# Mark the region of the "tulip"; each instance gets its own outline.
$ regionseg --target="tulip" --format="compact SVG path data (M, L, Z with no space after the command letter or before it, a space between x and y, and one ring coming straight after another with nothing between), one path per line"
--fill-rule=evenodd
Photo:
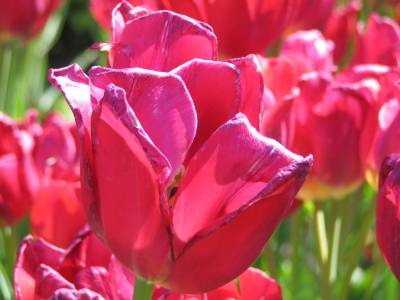
M296 12L295 17L292 21L288 29L289 32L294 32L300 30L305 30L316 29L321 31L323 30L335 4L336 4L337 0L305 0L301 1L297 8Z
M50 70L49 79L63 93L75 116L81 143L81 181L83 202L90 226L96 234L122 263L137 276L177 292L195 294L207 292L229 282L246 270L259 254L268 239L287 211L310 169L312 158L303 158L290 152L274 141L263 137L251 126L245 115L240 113L235 116L226 115L227 120L220 119L219 111L241 111L237 99L226 109L227 102L200 102L195 105L181 77L173 74L140 69L115 70L97 67L91 70L88 78L76 65L57 70ZM197 122L199 128L208 128L206 122L216 127L214 132L203 132L196 143ZM218 86L202 86L200 81L195 89L218 90ZM206 120L197 117L197 111L209 112ZM191 152L192 141L199 148L195 153ZM242 111L259 110L259 95L254 109Z
M98 24L104 29L108 31L110 30L112 13L114 9L122 0L90 0L89 5L90 11L92 15ZM152 10L157 10L158 8L157 0L128 0L129 3L134 6L143 6L148 8Z
M366 121L363 129L360 153L362 162L365 166L366 174L366 178L373 188L378 189L378 178L379 168L386 156L392 153L400 153L400 148L396 142L400 136L397 129L400 121L400 105L398 100L400 97L400 92L398 84L400 77L400 71L396 68L392 68L380 65L359 65L348 69L338 75L337 80L344 82L350 82L363 88L370 107L366 116Z
M357 18L360 11L361 11L362 5L358 0L354 1L350 1L332 12L323 30L323 33L325 37L333 42L335 44L333 57L335 62L337 63L345 59L348 54L351 44L352 39L355 37L357 24Z
M30 219L31 230L34 236L39 236L48 242L58 247L64 248L68 247L76 235L86 222L86 218L81 201L81 196L79 168L79 144L77 130L75 124L66 124L58 113L50 113L46 118L43 124L42 134L36 138L36 144L33 155L41 183L37 197L33 204Z
M166 11L152 12L148 10L140 8L133 8L128 2L121 2L114 11L111 32L111 43L99 43L92 46L91 49L97 49L109 51L108 66L114 68L118 68L139 67L159 71L170 71L178 66L195 58L217 60L217 42L211 27L204 23L189 18Z
M2 8L0 12L0 41L2 42L18 38L26 39L31 38L39 34L46 23L49 17L64 1L62 0L40 0L36 1L24 0L3 0L0 2Z
M113 299L117 300L132 299L134 280L134 275L120 264L111 253L87 227L80 232L67 250L60 249L46 242L40 238L34 242L30 236L25 238L19 248L17 261L14 272L14 279L15 295L17 300L44 299ZM172 292L159 286L154 287L153 300L194 299L242 299L257 300L264 296L268 299L282 299L280 285L258 269L250 268L238 277L240 287L233 281L207 294L193 295L185 295Z
M361 134L365 123L365 116L369 107L369 103L357 86L333 83L332 79L322 74L314 73L308 73L301 77L298 85L299 91L298 95L277 104L264 112L262 123L261 132L266 136L276 139L290 150L301 155L314 154L314 165L306 182L299 193L298 197L304 200L321 200L331 197L338 199L342 198L361 185L364 179L364 170L360 155Z
M355 49L352 62L352 65L365 64L380 64L393 67L398 66L398 61L399 53L398 46L400 42L400 32L399 25L389 18L385 17L381 17L375 13L372 13L369 18L364 33L361 25L359 26L356 37ZM374 47L370 47L370 45L375 45Z
M0 134L1 138L0 147L0 226L13 225L22 219L28 212L36 196L38 188L38 184L36 171L32 157L32 153L34 146L34 139L31 134L35 129L31 126L34 116L28 113L26 121L19 123L16 122L1 112L0 113Z
M394 274L400 283L400 259L398 250L400 246L400 203L399 184L400 166L399 161L400 157L398 153L387 157L382 164L380 172L379 192L377 198L376 221L376 234L377 242L383 257L387 264Z
M46 242L40 238L32 243L32 236L27 236L19 247L17 260L14 272L14 284L15 296L17 300L43 299L95 299L132 299L132 283L133 275L123 268L107 249L87 227L79 233L75 240L67 250L58 248Z
M315 29L308 31L299 31L287 37L283 42L280 56L275 58L265 58L257 55L257 58L261 67L265 86L272 94L272 99L270 104L264 102L264 108L267 109L277 103L296 96L298 92L297 84L301 75L307 73L314 71L324 72L328 77L336 68L333 64L332 56L333 52L333 45L331 41L325 40L321 33Z
M236 1L234 6L229 0L202 1L187 0L183 1L165 0L161 0L162 8L186 15L193 18L207 23L213 28L218 39L219 49L224 57L239 57L254 53L263 55L267 48L277 41L292 20L295 13L304 0L300 1L287 0L283 1L243 0Z

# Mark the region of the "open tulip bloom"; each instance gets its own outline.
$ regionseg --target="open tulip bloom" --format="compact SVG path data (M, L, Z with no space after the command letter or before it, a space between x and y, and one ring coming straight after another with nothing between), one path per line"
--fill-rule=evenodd
M89 224L99 238L125 266L137 276L177 292L194 294L207 292L229 282L246 270L257 257L270 236L284 216L311 168L312 158L295 155L273 140L264 137L252 127L244 114L236 113L223 121L217 112L235 110L222 107L226 102L194 102L183 80L178 75L135 68L125 69L92 68L87 77L76 64L59 70L50 70L49 79L64 95L75 117L81 144L81 180L83 201ZM197 119L197 111L208 112L209 118ZM198 85L197 89L212 89L212 87ZM192 143L197 145L195 151L191 151ZM204 128L199 134L197 127Z

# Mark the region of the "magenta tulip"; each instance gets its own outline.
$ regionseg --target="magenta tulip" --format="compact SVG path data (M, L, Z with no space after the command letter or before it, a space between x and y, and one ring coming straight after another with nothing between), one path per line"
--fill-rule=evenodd
M51 70L49 74L50 81L63 92L75 116L82 148L81 177L83 201L89 223L93 230L121 262L138 276L180 293L204 293L229 282L246 270L258 255L266 242L287 211L310 169L312 160L292 154L276 142L262 137L249 123L245 115L233 113L242 111L251 115L259 110L262 87L253 103L241 100L242 89L237 89L232 102L202 100L193 102L191 95L200 95L208 90L212 93L219 90L219 82L202 84L205 79L195 82L196 74L183 66L175 72L183 76L140 69L115 70L97 67L91 70L88 78L76 65L58 70ZM233 85L254 86L253 81L246 82L252 73L247 71L245 77ZM197 112L208 112L208 118L200 118ZM203 129L198 137L195 128ZM197 151L192 151L192 143Z
M400 194L399 190L400 168L400 154L395 154L387 157L382 164L380 171L379 190L377 201L376 218L376 238L383 257L399 282L400 282L400 258L399 254L400 242Z

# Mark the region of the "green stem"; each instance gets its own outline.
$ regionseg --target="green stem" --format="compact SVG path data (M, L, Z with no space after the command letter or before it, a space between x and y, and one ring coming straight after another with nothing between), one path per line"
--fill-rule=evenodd
M299 259L300 237L300 229L299 231L301 224L301 211L297 211L293 216L292 222L291 239L292 256L291 257L292 266L291 273L291 283L290 288L292 299L295 299L297 294L297 287L299 272L298 274L299 266Z
M359 261L360 256L364 248L365 243L368 232L370 229L371 223L375 215L376 201L370 199L370 203L365 214L362 223L358 226L359 230L355 238L355 244L352 250L351 254L347 263L347 268L344 275L343 279L343 283L340 290L339 300L341 299L346 300L348 292L352 275Z
M152 297L154 286L155 285L139 277L135 276L135 283L134 287L133 300L150 300Z
M277 280L279 277L277 269L276 260L270 242L268 242L265 246L263 251L266 264L271 277Z
M326 300L331 298L330 290L329 277L329 266L328 262L329 254L328 244L326 232L325 218L321 202L314 202L315 208L314 212L315 214L315 226L317 242L317 248L319 260L320 270L321 294L322 299Z

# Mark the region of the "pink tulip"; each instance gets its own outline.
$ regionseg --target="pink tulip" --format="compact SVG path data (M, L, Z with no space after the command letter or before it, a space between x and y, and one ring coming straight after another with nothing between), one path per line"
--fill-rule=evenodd
M309 31L299 31L287 37L283 42L280 56L275 58L266 58L259 56L256 56L261 66L265 87L272 93L270 103L264 103L264 108L268 110L270 106L287 99L294 97L298 92L297 85L300 75L315 71L324 72L328 77L336 68L333 64L332 53L333 55L333 45L331 41L325 40L321 33L315 29Z
M105 30L110 31L111 21L111 17L114 9L122 0L90 0L89 3L90 12L98 24ZM158 8L157 0L127 0L131 5L136 6L141 6L146 7L152 10L157 10Z
M33 122L35 117L32 114L28 113L26 121L19 123L16 122L1 112L0 113L0 134L1 138L0 147L0 226L12 225L19 221L26 215L32 204L36 196L38 188L38 184L36 171L32 157L32 153L34 146L34 140L31 134L34 130Z
M387 157L382 164L380 171L379 194L378 192L376 215L376 238L383 257L399 282L400 282L400 259L398 251L400 247L400 201L399 186L400 164L399 165L400 155L396 154Z
M191 100L209 90L211 96L224 81L209 83L193 72L183 66L172 72L180 75L137 69L116 70L97 67L91 70L88 78L76 65L58 70L51 70L49 74L50 81L63 92L75 116L82 146L81 177L83 202L90 226L120 261L138 276L180 293L204 293L229 282L246 270L254 260L288 209L309 171L312 159L294 155L274 141L262 137L249 123L245 115L236 113L242 111L250 115L259 110L262 87L253 103L244 101L241 93L246 86L254 86L251 68L243 74L244 78L233 83L237 88L232 102L220 101ZM209 117L204 119L199 116L207 112ZM203 129L198 137L195 128ZM188 91L181 77L188 83ZM197 148L193 154L191 143ZM239 66L243 60L233 62Z
M388 66L398 66L400 39L400 28L394 21L386 17L379 17L376 13L372 13L369 18L364 30L363 31L360 23L358 30L353 58L352 65L363 64L380 64ZM374 48L370 46L374 44Z
M310 30L308 31L299 31L291 35L284 39L280 55L288 57L295 61L299 60L298 66L302 62L305 69L301 70L301 74L313 71L325 72L328 76L336 69L333 63L333 53L334 45L332 41L326 40L318 30Z
M139 67L159 71L170 71L178 66L195 58L217 60L217 42L212 30L207 24L179 15L166 11L152 12L142 8L134 8L127 2L122 2L114 11L113 16L110 43L97 43L90 48L109 51L108 66L114 68L118 68Z
M359 151L360 147L362 130L365 123L365 116L370 105L356 86L341 84L337 84L330 78L318 73L309 73L302 76L298 85L299 94L293 98L282 101L264 112L261 131L266 136L276 139L293 152L302 155L314 154L314 165L306 182L300 192L299 197L304 200L322 200L328 197L341 198L361 185L364 178L364 171Z
M88 228L84 228L67 250L57 248L41 239L32 241L30 236L26 237L19 248L17 261L14 272L14 279L15 295L17 300L46 299L110 299L119 300L132 299L134 280L134 275L120 264L111 253ZM155 285L152 300L205 299L213 300L228 299L240 299L257 300L265 297L272 300L282 299L280 285L258 269L250 268L238 277L240 291L236 282L232 281L221 287L206 294L194 295L186 295L176 293Z
M35 1L27 0L0 0L1 7L0 14L0 41L6 41L18 38L31 38L39 34L46 23L49 17L64 1L62 0L39 0Z
M186 15L193 18L207 23L213 28L218 39L219 49L224 57L239 57L254 53L263 54L269 46L276 42L288 25L297 9L304 0L300 1L288 0L280 1L274 0L270 1L256 0L242 0L236 1L234 5L228 0L200 1L190 0L179 1L175 0L161 0L162 8Z
M366 170L366 177L368 181L374 188L378 188L378 178L379 168L386 156L392 153L400 153L400 147L396 141L400 138L398 128L400 120L400 104L398 99L400 99L400 88L398 82L400 78L400 71L396 68L392 68L380 65L359 65L347 69L337 77L337 80L354 84L363 88L365 96L368 100L370 107L366 116L366 120L362 135L361 152L361 158Z
M64 250L49 244L40 238L32 243L30 236L26 237L19 248L17 261L14 271L14 287L16 300L51 299L132 299L132 285L133 275L124 268L90 230L86 227L76 238L69 248Z
M34 152L34 157L40 180L40 188L36 200L33 205L30 217L31 230L34 236L38 236L50 243L58 247L64 248L68 247L76 235L86 222L86 216L81 201L81 195L79 168L80 161L78 136L75 124L66 124L60 115L55 113L50 113L46 118L43 124L43 131L41 135L36 138L36 144Z

